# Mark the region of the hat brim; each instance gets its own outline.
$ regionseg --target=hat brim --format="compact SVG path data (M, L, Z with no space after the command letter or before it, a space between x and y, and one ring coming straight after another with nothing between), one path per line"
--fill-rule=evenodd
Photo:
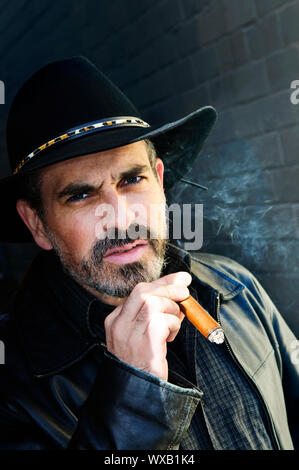
M167 124L145 128L135 127L126 127L118 129L112 129L102 132L95 132L67 142L61 142L47 149L24 165L20 173L0 180L0 200L5 201L2 207L2 225L0 235L0 242L33 242L31 234L19 216L16 210L16 202L20 195L20 183L25 176L36 170L68 159L116 148L146 139L151 139L157 151L157 155L163 160L165 169L164 178L164 188L166 193L170 188L190 170L204 143L211 131L217 119L217 114L214 108L210 106L206 106L195 111L185 117Z

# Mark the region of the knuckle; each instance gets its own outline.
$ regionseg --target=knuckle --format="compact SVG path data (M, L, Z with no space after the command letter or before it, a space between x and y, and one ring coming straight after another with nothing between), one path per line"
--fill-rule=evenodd
M173 313L176 317L177 316L179 315L181 311L179 306L178 303L177 303L173 301L172 300L172 305Z
M132 294L135 296L139 296L142 300L145 300L146 298L146 293L148 289L148 284L145 282L140 282L134 287L131 293Z
M109 330L110 329L111 321L111 316L109 315L105 318L104 322L104 326L106 330Z
M157 304L155 300L151 297L147 297L145 300L137 318L137 320L145 320L148 318L155 308L155 307Z
M141 282L139 283L135 286L133 290L137 291L138 292L143 292L147 285L147 283L145 282Z
M120 343L123 337L122 331L120 329L116 323L117 322L114 322L111 328L110 333L112 338L115 343Z
M170 299L173 298L181 297L183 295L188 291L187 287L180 285L179 285L170 284L166 286L167 294L167 295Z
M158 298L154 296L147 296L144 302L144 306L146 309L150 311L151 310L159 305L159 298Z

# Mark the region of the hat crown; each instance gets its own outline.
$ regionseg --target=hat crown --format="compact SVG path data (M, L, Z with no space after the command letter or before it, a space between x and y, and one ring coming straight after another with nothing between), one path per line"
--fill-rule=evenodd
M12 103L8 117L6 130L7 138L7 147L11 168L15 169L22 159L36 148L72 128L90 122L114 116L133 116L140 117L140 113L133 104L115 84L91 62L87 58L79 56L64 60L51 63L40 69L27 80L17 93Z

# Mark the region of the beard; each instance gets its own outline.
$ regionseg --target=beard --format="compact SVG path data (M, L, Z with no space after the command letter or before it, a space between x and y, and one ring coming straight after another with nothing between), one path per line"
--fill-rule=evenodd
M106 237L102 240L97 240L86 257L78 261L69 253L64 252L53 234L47 229L47 234L52 244L54 250L58 256L65 271L77 282L84 287L88 287L100 293L115 297L124 298L128 296L136 285L141 282L151 282L161 277L161 274L166 265L165 256L167 243L167 239L154 233L151 229L141 225L132 224L126 232L115 228L108 231ZM146 251L138 261L119 265L115 263L105 261L104 256L107 250L119 247L131 243L137 239L147 240L148 244ZM138 234L142 234L142 237L136 236L136 227ZM134 238L131 237L134 232L135 234Z

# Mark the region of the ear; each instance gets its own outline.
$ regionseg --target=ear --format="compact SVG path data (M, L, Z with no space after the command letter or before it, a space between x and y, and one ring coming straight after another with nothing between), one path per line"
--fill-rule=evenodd
M156 160L156 169L160 183L161 183L161 187L163 188L163 184L164 166L163 161L161 159L157 157Z
M35 210L31 208L27 201L19 199L16 204L16 208L21 218L27 227L30 231L36 243L40 247L45 250L50 250L53 248L52 244L46 234L42 220L40 218L37 214Z

